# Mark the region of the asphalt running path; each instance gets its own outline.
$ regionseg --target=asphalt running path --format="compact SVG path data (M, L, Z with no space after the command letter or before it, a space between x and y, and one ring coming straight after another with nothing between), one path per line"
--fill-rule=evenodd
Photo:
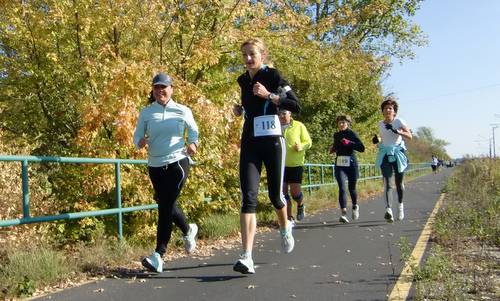
M295 248L291 254L282 254L278 231L257 235L257 241L253 256L256 266L256 275L243 275L231 270L240 250L222 251L209 258L199 259L187 258L167 263L164 272L156 275L139 271L128 274L120 279L106 279L39 298L35 300L191 300L230 301L264 300L386 300L403 269L397 244L402 236L407 238L411 246L414 246L441 192L452 169L446 169L440 173L423 176L407 183L405 194L405 221L388 224L383 218L385 210L382 195L360 202L360 219L356 222L344 225L338 223L339 210L328 210L312 216L308 216L294 228ZM396 205L393 210L396 217L397 211Z

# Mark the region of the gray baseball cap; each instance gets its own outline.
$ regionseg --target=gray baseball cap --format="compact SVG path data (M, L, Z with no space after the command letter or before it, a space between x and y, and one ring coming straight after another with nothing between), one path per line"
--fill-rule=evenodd
M158 85L168 86L172 85L173 81L171 77L168 75L162 72L160 73L159 73L153 78L152 83L153 86Z

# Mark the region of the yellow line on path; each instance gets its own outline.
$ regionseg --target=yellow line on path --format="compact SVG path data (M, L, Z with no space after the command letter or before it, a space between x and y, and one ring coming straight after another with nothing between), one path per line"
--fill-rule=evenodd
M410 257L406 264L390 294L388 298L389 301L403 301L407 299L412 284L413 274L411 266L418 266L422 258L424 253L431 234L432 227L434 223L436 214L441 206L445 194L443 193L438 200L431 214L418 239Z

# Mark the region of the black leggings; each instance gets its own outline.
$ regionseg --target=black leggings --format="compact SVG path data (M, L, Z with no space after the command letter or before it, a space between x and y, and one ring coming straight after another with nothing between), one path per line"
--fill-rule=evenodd
M395 178L395 183L398 196L398 202L401 203L403 202L404 185L403 181L404 177L404 172L398 172L397 162L389 162L387 156L385 156L381 165L381 171L383 176L384 182L384 188L386 204L386 208L390 208L393 202L393 178Z
M162 255L166 254L167 245L171 238L172 224L174 223L180 228L184 235L188 234L189 227L183 212L177 205L177 199L184 184L188 176L189 170L189 162L188 158L184 158L167 166L159 167L149 167L149 175L154 189L158 204L157 244L155 251Z
M283 137L261 137L242 140L240 156L240 184L242 195L242 204L241 213L255 213L256 211L262 165L263 163L267 172L268 195L273 205L277 209L281 209L286 205L286 201L283 195L282 189L286 150Z
M338 197L340 208L345 209L347 206L347 193L345 187L345 182L347 178L348 183L348 187L351 198L352 204L353 206L357 205L357 198L356 185L358 177L359 172L358 171L358 166L348 166L350 167L335 166L335 177L338 184L339 190L339 197Z

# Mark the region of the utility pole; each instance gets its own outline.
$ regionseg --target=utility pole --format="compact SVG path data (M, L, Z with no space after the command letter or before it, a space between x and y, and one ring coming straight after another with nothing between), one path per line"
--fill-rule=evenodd
M490 159L493 158L492 151L492 138L488 139L489 141L489 155Z
M498 126L493 126L492 129L492 137L493 153L493 158L496 158L496 152L495 135L495 130L497 127Z
M493 154L493 158L496 158L496 153L495 136L495 130L500 124L500 123L494 123L489 125L493 126L492 127L492 144Z

